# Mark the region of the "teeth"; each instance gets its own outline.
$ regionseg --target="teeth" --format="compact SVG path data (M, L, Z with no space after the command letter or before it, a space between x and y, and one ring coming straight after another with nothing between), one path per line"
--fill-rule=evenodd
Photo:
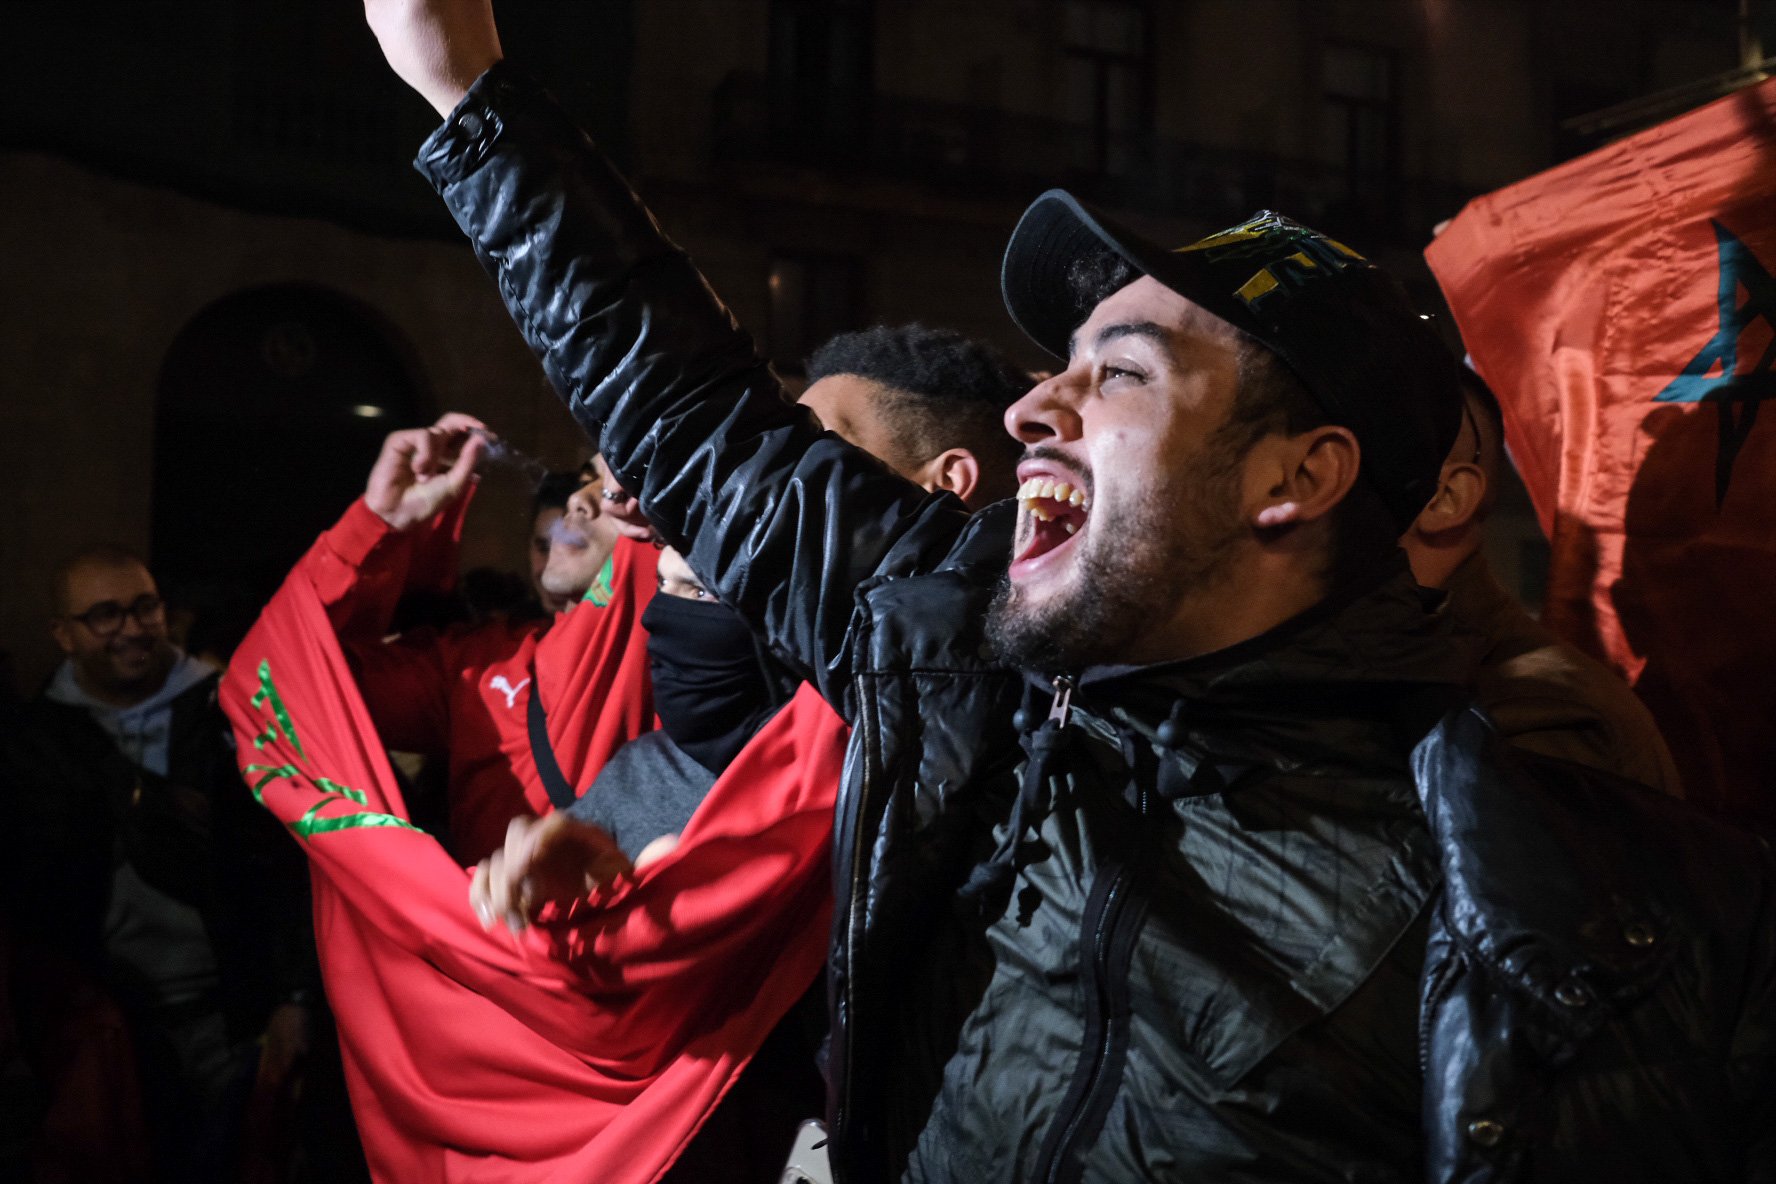
M1063 525L1066 532L1069 536L1076 534L1078 529L1078 524L1069 518Z
M1088 507L1088 500L1083 490L1074 488L1069 482L1059 482L1043 477L1034 477L1020 484L1016 494L1025 510L1043 522L1053 521L1055 516L1047 502L1081 508ZM1068 534L1075 533L1078 527L1074 525L1069 528Z

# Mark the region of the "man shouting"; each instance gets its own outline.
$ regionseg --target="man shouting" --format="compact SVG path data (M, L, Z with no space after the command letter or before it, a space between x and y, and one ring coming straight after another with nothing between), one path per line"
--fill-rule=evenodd
M485 0L372 0L368 14L394 67L448 119L420 157L573 412L649 517L719 599L754 622L855 728L836 814L830 1115L836 1166L846 1180L1370 1180L1445 1179L1739 1178L1771 1159L1770 965L1769 856L1739 836L1591 773L1511 762L1482 715L1453 709L1472 659L1440 632L1394 541L1429 499L1460 420L1455 364L1389 278L1351 249L1270 213L1173 253L1144 242L1057 191L1038 198L1011 239L1003 273L1010 313L1063 367L1007 411L1006 426L1024 445L1019 498L976 515L890 475L789 406L749 340L604 159L502 55Z

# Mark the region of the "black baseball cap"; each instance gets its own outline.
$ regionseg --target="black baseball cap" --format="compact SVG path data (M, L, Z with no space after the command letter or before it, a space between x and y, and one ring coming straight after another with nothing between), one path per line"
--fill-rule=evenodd
M1255 339L1282 359L1333 423L1349 428L1361 444L1363 475L1384 499L1402 532L1414 521L1437 489L1441 468L1461 426L1459 363L1390 275L1350 248L1272 211L1261 211L1245 222L1173 251L1158 247L1055 188L1038 197L1022 216L1006 248L1001 286L1009 313L1022 330L1046 351L1065 360L1071 335L1093 310L1090 298L1075 292L1069 276L1077 260L1109 252Z

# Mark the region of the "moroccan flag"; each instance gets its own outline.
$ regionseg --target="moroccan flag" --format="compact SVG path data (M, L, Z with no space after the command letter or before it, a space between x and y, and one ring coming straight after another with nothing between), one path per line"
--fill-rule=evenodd
M1634 684L1662 726L1690 799L1744 819L1776 821L1776 411L1761 413L1762 402L1776 393L1776 280L1776 82L1771 80L1471 203L1426 252L1477 368L1501 398L1509 447L1553 546L1545 621L1562 637L1615 666Z
M376 1179L390 1182L545 1181L649 1184L669 1166L780 1018L813 981L823 963L830 908L830 820L844 752L845 728L807 687L753 741L708 794L672 853L626 881L515 937L501 927L484 933L467 904L469 876L432 837L412 826L383 750L319 598L300 567L280 590L234 658L221 688L248 783L259 800L284 822L311 859L318 944L363 1142ZM575 754L572 774L588 779L609 752Z

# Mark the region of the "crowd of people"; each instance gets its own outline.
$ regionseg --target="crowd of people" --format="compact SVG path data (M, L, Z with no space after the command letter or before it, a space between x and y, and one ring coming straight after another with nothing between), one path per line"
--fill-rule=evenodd
M531 597L487 594L469 621L423 624L412 608L459 596L456 541L498 426L460 413L388 436L361 496L307 552L222 675L173 646L155 579L135 555L89 548L54 572L57 674L0 732L0 788L19 837L4 874L9 1077L21 1099L4 1153L27 1179L751 1181L810 1180L1755 1180L1776 1176L1776 870L1762 838L1689 807L1656 723L1619 676L1544 630L1493 578L1480 544L1508 462L1499 403L1380 269L1347 246L1272 212L1172 251L1054 189L1029 206L1003 258L1007 310L1056 368L1026 375L987 345L914 323L841 335L814 352L796 398L598 150L502 52L485 0L368 0L369 21L393 69L446 118L419 158L587 438L586 466L542 481L525 527Z

